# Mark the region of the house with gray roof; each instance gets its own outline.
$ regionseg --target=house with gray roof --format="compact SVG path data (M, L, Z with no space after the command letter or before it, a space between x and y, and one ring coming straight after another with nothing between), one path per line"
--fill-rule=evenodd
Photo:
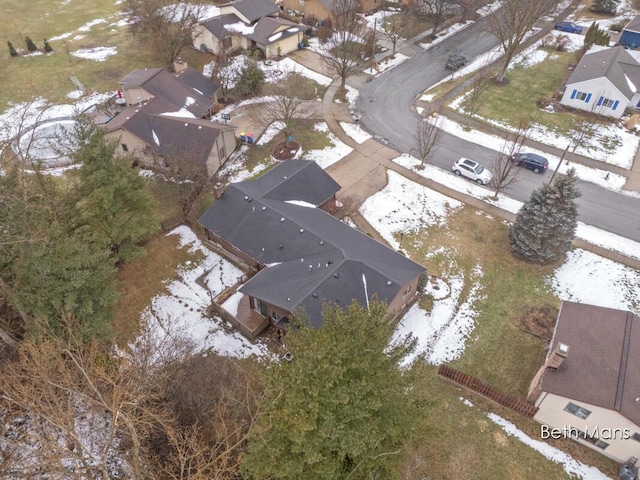
M567 81L565 90L560 103L567 106L615 118L620 118L627 108L640 109L640 65L621 45L611 48L596 48L589 51L584 55Z
M144 167L189 168L190 174L200 170L213 176L236 148L235 127L208 120L217 97L217 86L198 72L181 63L182 69L174 73L159 68L134 70L120 81L124 109L103 125L107 138L118 141L117 152L123 155L132 153Z
M247 50L253 47L261 49L266 58L284 55L296 49L303 38L303 26L277 16L281 9L269 0L241 0L221 6L219 15L204 20L195 25L192 34L194 48L204 51L208 51L217 55L239 49Z
M282 0L283 10L289 14L298 14L307 20L312 19L319 21L335 21L335 14L340 8L344 8L344 2L336 2L336 0ZM360 13L369 12L382 6L379 0L357 0L357 11Z
M623 29L619 40L619 44L627 48L636 49L640 47L640 15L637 15L627 23Z
M534 401L538 409L534 419L566 437L576 440L623 464L631 457L640 458L640 344L640 318L631 312L565 301L561 306L546 362L533 379L529 392L529 400Z
M374 296L387 303L390 312L400 312L416 295L419 277L426 272L423 267L330 215L339 185L313 161L291 160L279 165L256 180L231 184L198 221L205 229L208 240L253 268L256 273L240 287L235 302L228 310L240 316L238 306L244 302L253 315L257 315L279 326L293 315L302 311L314 327L322 326L322 306L326 302L347 308L354 300L365 306ZM265 328L270 322L263 322L260 328Z

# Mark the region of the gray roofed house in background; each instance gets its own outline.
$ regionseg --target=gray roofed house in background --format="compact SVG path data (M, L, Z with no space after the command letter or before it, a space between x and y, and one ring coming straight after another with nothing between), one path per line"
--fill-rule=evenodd
M303 30L303 27L295 23L285 19L266 17L262 17L258 21L255 26L253 33L245 35L250 39L262 45L268 45L278 40L281 40L291 36L296 35ZM276 32L283 27L288 27L280 32Z
M225 29L225 25L233 24L242 21L235 14L231 13L223 15L216 16L202 21L199 23L208 30L217 38L221 40L229 36L230 32Z
M250 24L262 17L276 14L280 12L280 8L270 0L240 0L220 6L222 8L231 6L239 13L247 19Z
M227 242L260 264L260 271L243 286L240 291L287 312L303 307L315 327L322 324L322 306L325 301L345 307L355 300L364 305L375 295L388 303L390 309L399 310L415 293L418 277L426 271L423 267L340 221L316 206L335 194L339 187L315 162L292 160L281 164L258 179L229 185L221 198L214 203L199 220L208 231Z

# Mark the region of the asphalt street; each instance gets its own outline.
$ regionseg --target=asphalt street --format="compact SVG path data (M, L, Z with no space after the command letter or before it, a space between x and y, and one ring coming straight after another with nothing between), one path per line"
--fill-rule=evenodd
M479 21L429 49L421 51L398 66L364 84L360 89L357 105L361 118L360 123L370 133L400 152L409 153L415 146L415 133L418 116L412 109L416 96L451 74L444 66L449 55L454 53L464 55L470 61L497 45L497 39L488 32L484 21ZM640 242L640 195L636 197L608 190L588 182L578 182L582 196L578 201L580 221ZM428 161L448 170L456 159L464 156L478 161L489 167L496 155L496 151L444 133L435 152ZM525 201L533 189L551 178L552 171L539 175L524 169L516 181L505 193L518 200Z

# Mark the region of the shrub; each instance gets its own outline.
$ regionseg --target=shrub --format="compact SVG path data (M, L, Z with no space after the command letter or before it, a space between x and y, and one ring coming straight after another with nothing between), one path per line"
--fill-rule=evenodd
M624 24L620 23L614 23L610 25L609 30L616 32L620 32L623 30L624 26Z
M9 51L11 57L17 57L18 55L18 53L12 44L11 40L7 42Z
M249 62L242 72L234 90L241 95L248 96L256 94L264 81L264 73L257 66L254 62Z
M29 52L34 52L38 50L38 49L34 42L27 36L25 39L25 41L26 47Z
M54 50L53 49L50 45L46 38L44 40L44 48L45 52L50 53Z

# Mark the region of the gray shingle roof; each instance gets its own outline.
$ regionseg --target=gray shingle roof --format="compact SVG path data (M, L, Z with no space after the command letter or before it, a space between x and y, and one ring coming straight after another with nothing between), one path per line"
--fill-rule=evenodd
M605 49L588 53L584 55L567 82L567 86L576 83L603 77L607 78L624 96L630 100L635 93L629 84L630 81L639 92L640 90L640 65L622 46L618 46L609 49Z
M542 379L541 390L576 400L617 411L636 424L640 426L640 404L634 400L640 396L640 319L629 312L607 308L570 302L563 302L558 318L554 338L549 351L553 351L560 342L569 346L568 356L558 370L546 369Z
M202 26L208 30L217 38L221 40L232 34L225 29L225 25L233 24L242 21L234 14L226 14L213 17L200 22Z
M640 15L637 15L627 23L623 30L625 30L633 32L640 33Z
M343 223L320 209L290 203L286 200L300 200L317 205L335 193L338 185L314 162L293 160L277 166L257 180L228 185L222 198L215 202L199 220L202 225L228 241L264 265L269 265L243 286L240 291L290 311L301 305L305 307L313 325L321 325L321 308L323 300L346 306L354 299L366 305L365 286L369 300L375 293L382 300L391 301L403 285L425 271L423 267Z
M281 9L270 0L240 0L230 3L235 9L248 19L250 23L252 23L262 17L277 14Z
M258 20L255 26L253 33L246 35L246 37L262 45L268 45L276 41L298 34L304 28L300 25L284 19L268 17L263 17ZM278 38L271 39L277 29L283 26L288 27L281 32Z

